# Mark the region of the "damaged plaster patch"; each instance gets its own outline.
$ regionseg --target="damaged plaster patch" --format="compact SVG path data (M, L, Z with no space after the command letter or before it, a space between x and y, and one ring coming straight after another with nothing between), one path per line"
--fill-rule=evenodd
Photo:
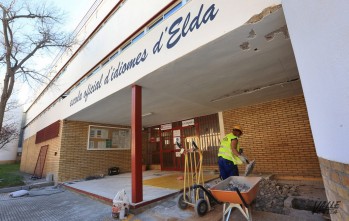
M290 38L287 26L286 25L282 27L281 27L278 29L266 35L265 36L266 40L269 41L273 40L275 36L275 35L280 34L280 33L284 35L285 39L289 39Z
M272 87L278 86L283 87L288 84L295 82L300 81L300 78L296 78L294 79L288 80L280 82L264 85L258 87L239 90L234 91L229 94L224 95L218 98L212 100L209 102L216 102L224 100L224 99L233 98L233 97L242 95L249 94L256 92Z
M256 23L260 21L265 17L270 14L271 14L276 11L280 9L281 7L282 9L282 5L280 3L279 5L271 6L267 8L266 8L260 13L251 17L246 23L248 24L252 24Z
M243 42L240 46L240 47L242 50L246 50L250 49L250 45L249 42Z
M256 34L254 30L252 28L251 31L249 33L248 38L252 38L251 39L256 37Z

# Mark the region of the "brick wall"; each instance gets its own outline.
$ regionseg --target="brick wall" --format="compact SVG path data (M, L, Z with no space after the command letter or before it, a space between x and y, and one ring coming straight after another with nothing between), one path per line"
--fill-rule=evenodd
M107 174L109 168L115 166L120 168L120 172L127 172L131 171L131 150L87 150L88 130L90 125L95 125L117 127L116 125L104 125L93 123L74 121L68 121L64 120L63 124L62 141L60 157L59 177L59 181L65 181L85 178L88 176Z
M321 177L319 162L316 153L304 99L303 95L289 98L277 100L255 105L231 110L223 112L225 134L230 133L232 126L237 124L242 126L244 130L244 134L240 140L240 146L244 148L244 151L250 160L255 158L256 162L254 172L271 173L280 176L303 177L317 178ZM245 168L241 166L240 171Z
M349 216L349 203L348 205L349 199L349 165L328 160L319 157L320 166L325 188L328 201L341 201L339 208L336 214L331 214L331 220L336 221L347 220Z
M49 146L46 156L45 164L43 172L43 176L45 176L49 173L54 173L54 180L57 181L58 172L59 168L60 150L61 142L62 127L60 127L59 137L40 143L36 144L35 145L36 135L34 135L26 139L23 143L22 155L21 158L20 171L31 174L33 174L41 147L47 145Z

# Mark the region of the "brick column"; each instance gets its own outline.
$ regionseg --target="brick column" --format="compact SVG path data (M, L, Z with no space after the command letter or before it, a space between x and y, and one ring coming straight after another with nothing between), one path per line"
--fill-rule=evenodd
M337 214L331 214L331 220L334 221L338 220L339 221L343 220L347 220L349 216L349 204L346 202L349 202L349 165L328 160L319 157L319 159L321 170L326 191L326 194L328 201L341 201Z

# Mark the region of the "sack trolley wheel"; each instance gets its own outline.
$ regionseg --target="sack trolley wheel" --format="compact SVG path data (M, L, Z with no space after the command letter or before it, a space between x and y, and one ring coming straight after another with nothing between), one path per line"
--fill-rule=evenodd
M181 194L178 199L177 205L180 209L184 210L187 209L189 200L189 197L185 194Z
M203 199L199 199L196 203L195 206L195 210L198 215L199 217L200 215L200 217L205 215L207 213L209 206L207 200Z

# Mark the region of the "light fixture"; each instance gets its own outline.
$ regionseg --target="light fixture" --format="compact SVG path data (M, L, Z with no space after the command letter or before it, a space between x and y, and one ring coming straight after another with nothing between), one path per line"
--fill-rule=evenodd
M153 114L154 113L150 112L148 113L142 114L142 117L149 116Z

